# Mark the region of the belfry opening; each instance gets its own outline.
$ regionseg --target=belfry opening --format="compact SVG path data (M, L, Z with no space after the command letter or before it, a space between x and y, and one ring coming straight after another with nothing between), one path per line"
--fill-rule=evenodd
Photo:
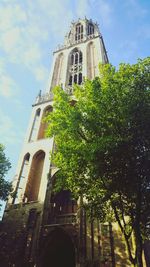
M41 252L40 263L40 267L74 267L76 266L75 263L76 262L75 257L75 247L71 239L71 238L65 231L58 227L59 228L55 227L57 228L51 232L49 236L46 244Z

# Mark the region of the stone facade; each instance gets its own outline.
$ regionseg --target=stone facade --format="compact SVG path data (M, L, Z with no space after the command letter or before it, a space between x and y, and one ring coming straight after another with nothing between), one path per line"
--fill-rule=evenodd
M71 193L67 190L54 194L52 190L57 176L57 169L51 164L49 154L53 151L54 147L53 139L45 138L46 123L43 122L43 118L46 112L52 112L53 108L53 95L51 90L54 86L59 85L70 94L73 94L73 83L81 84L87 78L92 79L98 75L98 63L108 63L107 55L102 36L100 32L97 24L90 20L84 19L72 23L70 30L65 39L65 43L54 52L54 58L48 87L44 94L39 93L33 106L31 117L25 140L18 164L13 183L14 189L14 196L9 198L1 225L0 244L1 245L0 258L1 266L6 267L46 267L50 266L55 267L82 267L115 266L126 267L130 265L127 259L125 246L120 233L116 225L106 224L100 224L99 221L88 221L85 211L82 206L82 198L77 201L72 199Z

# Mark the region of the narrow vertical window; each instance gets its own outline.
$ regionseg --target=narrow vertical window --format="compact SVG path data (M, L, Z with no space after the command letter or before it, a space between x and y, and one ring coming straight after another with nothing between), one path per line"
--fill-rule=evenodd
M23 164L22 167L20 174L20 185L19 186L21 190L24 186L25 181L28 173L28 169L29 165L30 154L28 152L24 158Z
M82 23L78 23L76 26L75 40L76 41L81 41L83 38L83 25L80 24Z
M40 115L41 110L39 108L36 112L33 123L29 139L29 142L32 142L36 140L36 139L38 128L39 121Z
M51 88L55 87L56 85L60 85L62 80L63 66L64 58L63 53L60 53L57 57L55 62L54 69L53 73L52 80Z
M75 64L74 63L74 54L72 54L71 57L71 65Z
M88 26L88 35L93 35L94 33L94 25L91 23L89 23Z
M79 79L78 84L80 85L82 82L82 73L79 73Z
M70 56L69 74L68 79L68 85L71 86L72 86L74 82L75 83L80 85L82 82L82 69L83 59L83 55L81 51L76 48L72 51L72 52Z
M78 52L76 52L75 57L75 64L78 64Z
M75 74L74 77L74 83L77 83L77 74Z
M72 83L72 74L69 78L69 84L71 87Z
M23 161L19 175L18 180L15 191L15 196L13 200L13 205L14 203L16 204L22 201L23 195L22 196L23 192L24 188L25 190L25 185L28 173L29 163L30 155L28 152L24 157Z
M95 76L96 75L95 73L96 57L94 44L95 43L91 42L87 45L87 75L88 79L92 80Z
M83 25L81 25L81 39L83 39Z
M53 111L53 110L52 106L49 106L44 109L40 125L37 139L41 139L45 138L46 131L47 127L47 124L44 120L45 117L48 113Z
M80 50L79 55L79 63L82 63L82 52Z

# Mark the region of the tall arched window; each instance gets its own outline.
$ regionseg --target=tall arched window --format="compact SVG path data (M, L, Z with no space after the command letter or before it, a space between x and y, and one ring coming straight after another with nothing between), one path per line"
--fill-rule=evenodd
M52 88L56 86L56 85L60 85L61 84L63 69L63 62L64 58L63 53L60 53L57 57L55 63L53 75L52 80L52 86L51 86Z
M53 111L53 110L52 106L49 106L44 109L42 117L40 126L38 134L38 138L36 139L41 139L45 138L45 134L47 127L47 123L43 121L45 117L48 113Z
M19 177L20 175L20 181L19 188L21 188L21 190L24 186L24 182L25 183L28 172L29 164L30 155L31 154L27 153L24 158L22 166L20 173Z
M77 83L77 74L75 74L74 77L74 83Z
M45 156L45 152L43 151L38 151L34 156L32 160L32 162L30 172L28 177L28 181L26 187L25 193L24 196L24 200L25 202L36 201L38 200L38 196L40 187L41 180L43 169L44 162Z
M75 64L78 64L79 58L79 53L77 51L75 54Z
M82 52L76 48L72 51L72 52L70 56L69 73L69 86L72 86L74 82L75 83L80 85L82 82L82 71L83 57Z
M15 196L13 200L13 205L15 202L15 204L21 201L23 196L22 193L25 187L26 180L28 173L29 163L30 155L28 152L24 157L23 161L19 175L18 180L15 191L16 191L16 192Z
M93 35L94 33L94 25L91 23L89 23L88 26L88 35Z
M32 142L36 140L36 139L38 128L39 119L40 115L41 109L37 109L34 119L30 135L29 140L29 142Z
M83 39L83 25L80 23L79 22L76 26L75 40L75 41L79 41Z
M79 55L79 63L82 63L82 52L80 50Z
M95 43L91 42L87 45L87 78L91 80L95 77L95 49L94 44Z

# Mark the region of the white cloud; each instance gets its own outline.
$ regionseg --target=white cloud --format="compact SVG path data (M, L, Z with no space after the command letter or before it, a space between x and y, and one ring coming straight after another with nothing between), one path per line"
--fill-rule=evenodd
M17 48L20 38L21 38L20 33L20 29L17 27L13 27L15 28L10 28L10 29L5 31L5 33L4 31L1 38L1 42L0 46L4 49L6 53L13 53L12 51Z
M0 12L0 29L2 32L10 29L15 25L21 23L27 22L27 18L26 14L22 8L17 3L16 5L14 1L12 5L12 2L6 1L6 3L5 5L1 7Z
M5 57L8 64L11 63L26 67L34 76L37 81L46 81L48 78L48 70L44 67L47 51L43 48L47 47L48 41L50 47L56 40L62 42L64 36L68 30L68 26L75 16L78 17L82 17L86 16L90 18L94 16L101 17L101 21L106 25L110 25L112 20L112 9L109 2L104 0L79 0L71 2L68 0L39 0L35 1L27 0L24 2L17 0L9 0L5 1L3 0L0 4L1 5L0 14L0 29L1 33L0 48L2 53L5 53Z
M5 61L1 59L0 62L0 95L4 97L9 98L17 94L18 93L18 89L16 84L14 80L10 77L6 71L5 66Z
M33 47L30 43L27 47L27 50L23 52L21 56L24 61L24 64L29 66L33 64L35 62L39 62L41 59L41 51L39 47L37 46L39 45L34 44Z
M13 91L13 87L15 86L15 82L8 76L4 75L0 75L0 94L5 97L9 97L13 96L14 92Z
M32 72L35 76L38 81L46 78L47 73L44 68L44 62L42 62L45 54L44 47L47 42L52 42L60 37L64 36L67 26L69 22L73 17L73 15L69 8L70 3L69 0L64 0L63 3L59 0L55 0L54 2L50 0L42 0L32 1L28 0L24 3L19 1L9 1L3 1L2 7L0 11L0 28L1 32L0 49L4 52L8 62L12 62L18 64L22 64ZM65 15L67 10L67 16Z
M39 36L41 36L41 40L42 40L46 41L48 38L48 32L46 28L45 30L41 32L41 30L36 24L34 25L29 26L31 27L26 27L28 28L24 30L27 30L30 37L31 35L33 39L39 38Z
M48 71L45 67L41 66L37 66L39 67L34 68L34 73L36 77L37 80L40 81L44 80L46 75L47 78L48 74Z
M0 135L0 139L4 145L4 146L8 146L6 145L11 144L18 143L20 138L19 137L21 134L16 131L15 131L12 119L1 110L0 111L0 122L1 128Z
M40 0L34 1L28 0L24 1L16 0L0 0L0 30L1 34L0 39L0 52L5 61L0 60L0 95L6 98L15 96L12 101L18 101L17 95L18 91L16 83L10 76L8 71L11 69L13 64L17 64L17 68L22 66L30 71L38 81L46 81L48 77L48 70L46 69L44 59L47 58L47 50L45 50L49 41L49 48L58 39L61 41L65 34L69 24L73 17L73 13L70 8L70 0L54 0L56 1L48 0ZM17 119L9 116L0 110L0 122L1 128L0 135L0 139L6 146L18 143L21 138L22 140L22 134L16 128L17 123L12 123ZM8 107L8 114L11 112L11 106ZM16 75L15 70L11 72Z

